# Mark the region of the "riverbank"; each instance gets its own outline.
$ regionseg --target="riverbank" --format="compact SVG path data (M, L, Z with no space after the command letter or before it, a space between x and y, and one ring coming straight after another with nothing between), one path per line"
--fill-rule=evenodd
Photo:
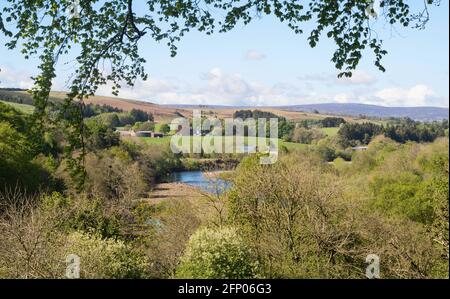
M239 158L216 159L212 158L184 158L181 160L183 167L183 171L196 171L198 170L208 172L214 170L220 170L222 171L227 170L231 170L235 169L240 162Z
M182 183L176 182L172 182L170 183L161 183L156 185L151 192L149 192L148 196L145 200L152 204L157 204L161 202L166 200L177 199L189 200L194 202L203 197L202 193L199 188Z

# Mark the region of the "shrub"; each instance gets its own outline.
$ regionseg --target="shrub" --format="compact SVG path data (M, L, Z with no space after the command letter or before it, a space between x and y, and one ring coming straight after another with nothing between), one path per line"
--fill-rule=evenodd
M74 232L69 235L67 241L67 254L77 254L80 258L80 278L142 278L146 277L147 263L146 256L130 248L122 241L113 239L103 239L98 235L79 232Z
M233 228L224 228L216 230L205 228L199 230L191 236L176 275L180 278L213 279L242 279L255 277L256 273L256 265L249 250L243 240Z
M317 129L308 129L300 127L301 128L295 128L292 132L290 136L290 141L300 143L306 144L310 144L314 141L316 141L324 138L325 134L321 131Z

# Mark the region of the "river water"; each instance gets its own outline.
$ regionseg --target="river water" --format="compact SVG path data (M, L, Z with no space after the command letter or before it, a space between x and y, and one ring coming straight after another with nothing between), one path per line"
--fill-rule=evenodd
M184 171L180 172L176 172L172 173L170 180L173 182L178 182L200 188L203 191L213 193L217 193L221 194L231 188L231 183L222 179L218 178L212 178L208 175L201 171Z

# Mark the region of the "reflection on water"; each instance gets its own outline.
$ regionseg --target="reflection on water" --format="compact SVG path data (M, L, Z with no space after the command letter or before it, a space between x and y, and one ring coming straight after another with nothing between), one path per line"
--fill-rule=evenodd
M227 181L223 180L219 178L213 178L206 176L204 172L200 171L184 171L182 172L176 172L172 173L171 178L171 182L178 182L197 187L206 192L214 193L218 192L219 194L224 192L231 188L231 183Z

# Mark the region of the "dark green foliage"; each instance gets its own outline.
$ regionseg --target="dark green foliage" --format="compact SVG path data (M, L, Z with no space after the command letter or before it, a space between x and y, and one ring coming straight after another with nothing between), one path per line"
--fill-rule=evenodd
M118 108L103 104L104 105L94 104L86 104L83 111L83 116L86 118L92 117L103 113L116 112L123 112L123 110Z
M374 136L383 134L387 137L397 142L402 143L410 141L422 143L423 142L433 142L436 138L445 136L448 129L448 119L440 122L423 123L406 118L407 119L399 119L389 122L385 127L368 122L364 123L347 123L342 126L338 132L341 145L345 147L349 146L353 146L361 144L368 144Z
M167 124L163 124L159 127L159 131L162 133L166 134L170 132L171 130L169 125Z
M351 146L355 146L359 144L367 144L371 141L373 137L382 133L383 131L383 127L379 125L372 123L367 122L365 123L347 123L342 126L338 132L340 139L341 144L345 147Z
M39 189L53 190L58 184L51 175L52 168L46 167L45 159L35 159L42 153L46 154L52 147L49 133L47 139L40 135L32 135L33 131L29 129L30 125L30 121L28 117L8 105L0 103L0 192L6 189L14 189L17 187L31 193L35 192Z
M423 142L432 142L438 137L445 136L445 132L448 128L448 119L441 122L426 123L422 123L414 121L410 119L403 119L398 122L393 124L388 124L385 130L385 136L390 138L398 142L403 143L408 141Z
M86 125L89 132L89 136L86 142L87 148L91 151L108 148L119 145L120 139L119 134L112 129L102 124L99 120L95 119L91 119L86 121Z
M251 118L252 118L256 120L260 118L262 118L268 120L271 118L278 118L278 119L282 118L273 113L265 111L257 110L238 110L240 111L236 111L233 115L233 118L242 118L240 119L245 120Z
M155 125L153 122L149 121L141 122L139 121L134 124L133 129L136 131L154 131L155 127Z
M144 111L137 109L133 109L129 112L117 112L103 113L98 115L92 118L96 119L105 126L111 129L114 129L118 127L122 127L128 125L133 125L138 122L142 123L147 122L153 122L153 115Z
M28 125L26 116L15 109L11 106L0 102L0 122L6 122L10 124L12 128L22 133L26 133Z
M132 109L129 113L132 118L133 118L135 122L142 122L153 121L154 119L152 114L138 109Z
M290 122L285 119L280 119L278 125L278 134L279 138L283 138L285 140L289 137L291 133L294 129L295 128L295 124L292 122Z
M321 120L322 127L326 128L333 127L338 127L342 124L345 124L346 122L343 118L335 117L327 117Z

